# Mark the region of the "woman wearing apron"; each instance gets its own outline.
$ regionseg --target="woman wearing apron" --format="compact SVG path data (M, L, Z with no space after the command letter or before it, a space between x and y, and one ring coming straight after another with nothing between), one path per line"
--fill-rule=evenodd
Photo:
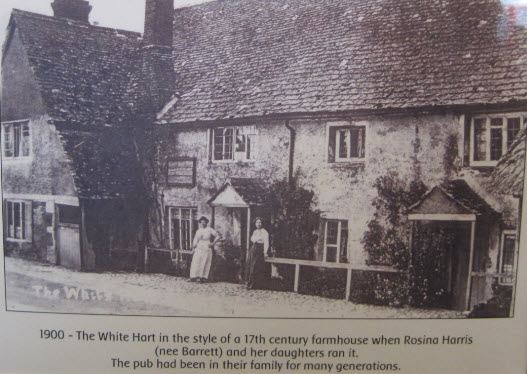
M198 220L200 228L196 232L193 242L193 256L190 271L190 281L202 283L208 281L212 260L212 253L214 246L221 238L220 234L212 228L207 227L209 220L203 216Z

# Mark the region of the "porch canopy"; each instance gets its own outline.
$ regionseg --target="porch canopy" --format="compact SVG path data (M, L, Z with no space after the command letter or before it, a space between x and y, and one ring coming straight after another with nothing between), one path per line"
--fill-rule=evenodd
M261 180L250 178L230 178L207 203L213 207L247 208L251 206L264 205L266 192L264 188Z
M460 270L459 283L455 292L456 296L454 303L456 309L470 309L470 291L472 287L472 276L476 237L476 221L482 221L491 222L500 219L500 215L478 194L463 180L449 180L433 188L421 198L422 199L407 210L408 218L412 223L410 238L410 245L411 257L413 257L413 237L415 221L424 221L463 222L470 223L470 243L465 259L458 259L460 266L464 267ZM449 285L451 280L449 274ZM458 252L457 256L462 256Z

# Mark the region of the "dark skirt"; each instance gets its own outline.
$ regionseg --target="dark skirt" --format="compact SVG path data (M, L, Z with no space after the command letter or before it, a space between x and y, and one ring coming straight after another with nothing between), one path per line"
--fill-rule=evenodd
M255 243L249 248L246 265L245 280L247 288L259 288L263 287L265 276L264 246L263 243Z

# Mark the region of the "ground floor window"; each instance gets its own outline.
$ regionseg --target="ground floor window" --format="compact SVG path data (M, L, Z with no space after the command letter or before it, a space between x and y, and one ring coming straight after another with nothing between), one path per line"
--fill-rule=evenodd
M32 226L31 202L18 200L5 200L4 206L5 214L4 214L6 225L5 224L6 237L12 240L31 241L31 224Z
M192 242L194 235L198 228L197 212L197 208L177 207L169 207L170 229L170 235L171 249L190 252L192 249Z
M324 225L324 243L323 262L345 263L348 262L347 255L348 231L348 220L325 220Z
M502 235L501 251L500 255L499 272L505 274L511 274L511 277L500 277L500 284L509 285L515 281L513 277L515 266L516 242L516 234L511 231L505 231Z

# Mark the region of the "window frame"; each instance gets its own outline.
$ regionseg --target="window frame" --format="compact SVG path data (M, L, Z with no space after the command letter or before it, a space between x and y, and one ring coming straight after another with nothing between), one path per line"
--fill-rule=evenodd
M500 158L507 152L508 137L507 124L508 119L513 118L520 118L520 132L525 126L525 122L527 119L527 112L517 112L515 113L507 113L485 114L473 115L470 119L470 129L469 156L470 166L477 167L494 167L498 164L499 160L491 160L491 129L496 127L491 125L491 120L497 118L502 118L503 122L501 126L502 146L502 154ZM485 136L486 142L486 146L485 151L486 155L485 160L475 160L475 142L476 138L475 131L475 121L479 119L485 119L485 128L486 132Z
M189 226L190 234L190 245L192 246L194 230L193 217L194 210L197 219L198 213L198 208L194 206L170 206L167 207L168 211L169 225L169 246L171 250L178 251L184 254L191 254L193 249L187 250L182 249L183 245L182 225L179 226L179 248L175 248L174 241L175 237L173 219L173 210L179 210L179 216L180 222L182 217L182 210L190 210L190 222ZM196 231L199 227L199 223L196 227Z
M32 243L33 220L32 219L32 201L28 200L18 199L4 199L4 216L5 222L4 226L5 234L5 239L10 242L28 243ZM22 218L22 212L20 212L21 225L20 226L23 231L23 238L10 237L9 219L8 215L12 214L8 209L8 203L15 204L21 204L21 206L24 206L24 214ZM26 224L30 226L28 231ZM12 217L12 218L14 222L14 217ZM14 210L13 213L14 216ZM15 234L16 237L16 231Z
M349 239L349 221L342 219L337 219L323 218L323 248L322 261L325 263L349 263L349 255L348 251ZM338 223L337 230L337 244L329 244L329 247L337 247L336 262L330 262L327 260L328 254L328 226L329 222ZM346 256L347 262L341 262L340 250L342 245L342 227L345 222L346 226L346 230L348 233L346 240Z
M32 151L32 127L29 119L22 119L24 120L6 121L1 123L1 135L2 157L3 160L12 161L22 161L31 160L33 152ZM12 129L15 125L19 125L23 126L25 124L27 125L28 135L27 143L28 149L28 155L24 156L25 155L14 156L14 139L12 140L13 148L13 156L6 156L7 147L5 146L6 138L6 129L9 125ZM22 153L23 137L23 128L21 128L20 148Z
M327 150L326 159L329 164L354 163L365 164L368 157L368 153L369 123L366 121L358 121L354 122L346 121L336 121L332 122L328 122L326 130L326 144ZM349 130L353 128L364 128L364 157L351 157L351 144L350 143L347 152L350 156L343 158L339 156L340 152L340 133L339 128ZM330 155L331 133L331 128L337 128L335 131L335 140L334 159L332 162Z
M517 232L514 230L503 230L501 234L500 246L499 251L498 274L510 274L510 276L499 276L498 281L499 285L511 286L515 283L515 279L517 263L518 247ZM503 273L502 270L504 257L505 241L506 236L512 236L514 239L513 261L511 273ZM504 280L510 278L510 281Z
M246 163L255 162L256 158L256 148L257 150L256 140L258 136L255 125L242 125L238 126L220 126L209 129L209 137L210 161L213 163L229 163L244 162ZM232 158L226 159L224 158L220 160L215 159L216 144L215 139L215 131L219 129L223 129L222 155L225 155L225 131L232 130L232 142L231 146L232 152ZM240 152L236 152L237 144L238 131L244 128L248 130L240 135L245 136L245 150ZM250 147L249 148L248 139L252 139ZM236 156L243 153L242 157ZM248 152L250 152L250 158L248 157Z
M173 187L189 187L191 188L195 187L196 183L197 165L197 159L195 158L188 158L182 157L180 158L170 158L167 160L166 167L166 181L168 186ZM191 183L174 183L170 182L169 177L170 166L170 162L193 162L192 181Z

